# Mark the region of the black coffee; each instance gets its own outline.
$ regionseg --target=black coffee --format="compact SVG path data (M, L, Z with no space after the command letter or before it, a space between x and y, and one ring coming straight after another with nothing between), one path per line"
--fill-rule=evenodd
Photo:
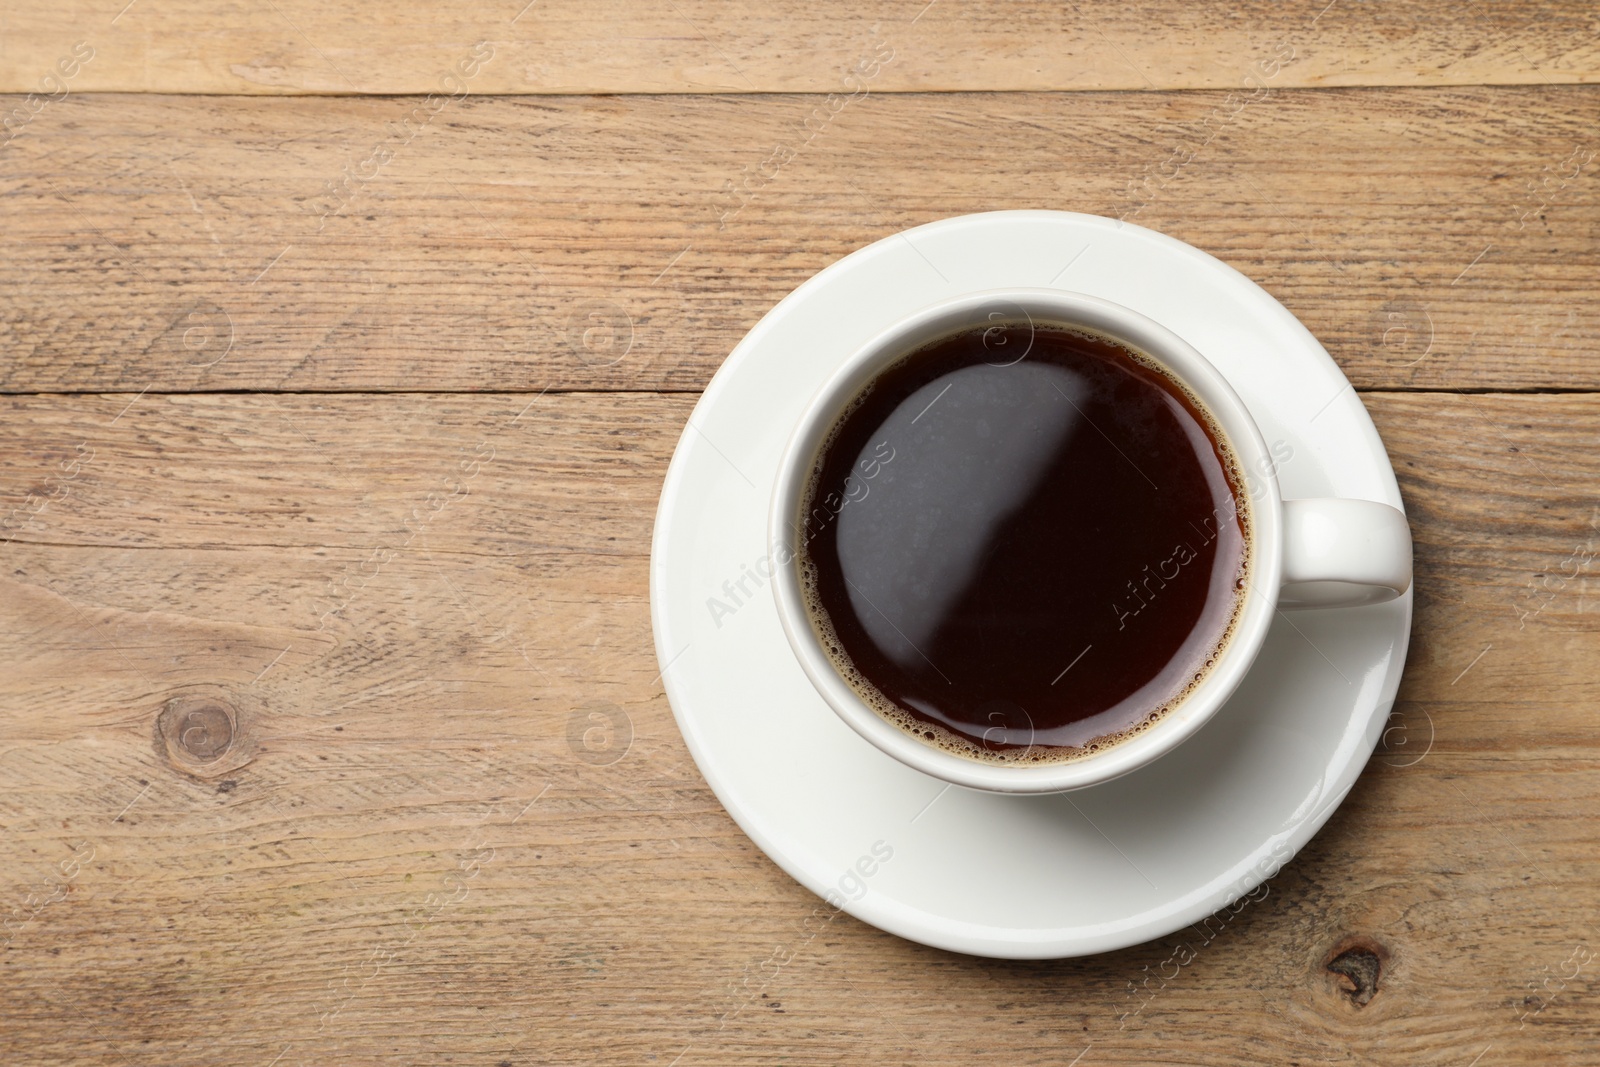
M839 670L885 718L932 744L971 758L1003 762L1068 760L1096 751L1152 724L1202 677L1229 636L1243 596L1249 525L1236 458L1199 402L1152 360L1108 339L1060 327L1023 324L970 329L921 348L879 375L841 418L820 453L801 516L801 573L814 625Z

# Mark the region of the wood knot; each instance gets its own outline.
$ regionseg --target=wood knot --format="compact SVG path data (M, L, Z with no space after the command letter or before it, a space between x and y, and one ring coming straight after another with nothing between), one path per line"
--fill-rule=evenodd
M173 717L173 727L176 737L176 747L184 757L200 763L210 763L224 756L232 745L235 727L233 716L228 709L219 703L207 701L177 711Z
M154 731L157 751L179 770L198 777L210 778L228 773L249 761L250 756L243 742L243 716L233 700L217 687L199 687L170 698L157 716Z
M1330 955L1324 966L1327 971L1343 978L1347 986L1342 990L1357 1007L1366 1007L1377 993L1388 954L1381 944L1366 938L1350 938L1340 943Z

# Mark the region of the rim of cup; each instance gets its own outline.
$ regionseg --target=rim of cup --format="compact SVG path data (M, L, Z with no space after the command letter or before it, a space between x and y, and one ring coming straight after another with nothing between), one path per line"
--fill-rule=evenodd
M1072 790L1114 779L1156 760L1198 731L1233 694L1261 649L1277 604L1283 559L1282 498L1270 452L1256 422L1235 390L1207 359L1174 332L1137 311L1097 297L1056 289L1009 288L979 291L943 299L905 316L860 347L834 372L808 402L782 453L768 520L768 540L776 567L772 585L781 625L803 671L825 701L856 733L898 761L939 779L967 787L1003 793L1045 793ZM1024 322L1036 325L1061 325L1106 335L1158 362L1197 397L1232 450L1239 470L1256 474L1234 489L1249 517L1245 599L1230 635L1202 680L1150 726L1099 751L1066 761L1019 764L980 761L937 748L881 717L835 669L810 619L799 576L799 511L819 452L842 411L881 371L930 342L976 325Z

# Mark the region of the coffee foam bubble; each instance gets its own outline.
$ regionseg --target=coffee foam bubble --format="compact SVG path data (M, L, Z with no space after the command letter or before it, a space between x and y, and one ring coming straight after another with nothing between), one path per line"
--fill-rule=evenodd
M846 422L872 392L879 377L972 326L943 335L885 366L834 418L834 424L817 448L803 495L796 527L796 556L802 599L814 633L831 665L862 701L884 720L931 747L975 762L1015 766L1062 764L1088 759L1150 731L1199 688L1223 657L1237 629L1248 594L1253 561L1251 507L1244 471L1235 451L1215 417L1188 385L1153 357L1112 336L1070 324L1021 320L1000 325L1028 325L1111 343L1135 363L1159 375L1176 387L1204 424L1220 458L1235 506L1233 516L1241 530L1241 556L1235 579L1235 595L1229 619L1219 638L1194 660L1196 671L1178 694L1149 711L1137 724L1093 738L1081 746L1030 745L1020 749L989 749L934 722L919 717L881 693L852 663L821 601L816 564L810 558L804 525L819 497L824 461Z

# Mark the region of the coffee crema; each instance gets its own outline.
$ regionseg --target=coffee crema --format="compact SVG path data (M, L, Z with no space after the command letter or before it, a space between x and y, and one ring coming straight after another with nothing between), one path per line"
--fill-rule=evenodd
M1157 361L1108 337L1066 325L1007 322L973 326L920 347L878 374L841 414L818 452L797 521L797 564L809 619L834 667L878 714L926 743L979 762L1060 762L1092 755L1153 725L1203 679L1225 647L1242 607L1249 564L1249 509L1237 457L1201 401Z

